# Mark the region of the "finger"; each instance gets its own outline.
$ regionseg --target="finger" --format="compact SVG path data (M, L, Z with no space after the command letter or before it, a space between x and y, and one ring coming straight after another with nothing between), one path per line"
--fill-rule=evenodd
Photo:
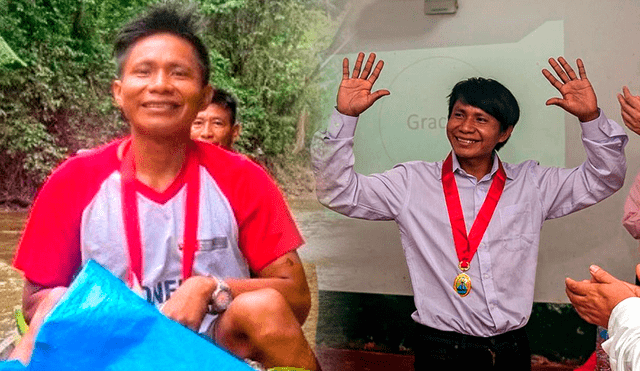
M603 269L599 267L596 265L591 265L590 268L590 273L595 282L602 283L613 283L619 280L614 277Z
M571 293L576 296L578 295L583 296L585 295L580 291L580 283L568 277L566 278L565 279L565 286L566 290L564 290L568 293Z
M586 69L585 69L583 61L579 58L576 61L578 67L580 78L581 79L587 79Z
M365 65L365 67L360 76L360 78L365 79L367 79L371 70L376 57L375 53L370 53L370 54Z
M640 135L640 125L638 125L638 120L635 119L635 118L623 111L621 113L625 126L627 127L634 132Z
M563 84L554 77L552 73L548 70L547 69L543 69L542 72L545 77L551 84L553 86L558 90L560 90Z
M565 281L567 291L568 290L576 296L585 297L587 296L594 283L584 280L579 282L568 278Z
M617 96L621 109L621 113L623 116L624 119L626 114L627 118L627 119L631 118L632 112L632 107L630 106L622 95L618 94L618 96Z
M571 80L577 80L577 77L575 72L565 58L559 56L558 60L559 62L570 79Z
M636 276L639 280L640 278L640 264L636 265Z
M343 61L343 80L345 80L349 78L349 63L348 58L344 58Z
M352 78L358 78L360 73L361 66L364 59L364 53L362 52L361 51L358 55L356 62L354 66L353 75L352 73Z
M623 95L619 94L617 96L621 109L621 113L626 114L629 116L631 116L634 110L630 103Z
M379 90L371 94L370 99L371 104L372 104L380 98L387 95L390 95L390 93L388 90L384 89L380 90Z
M547 100L545 104L548 106L551 105L555 105L564 108L564 101L560 98L555 97Z
M556 73L561 80L565 83L566 83L570 80L566 73L565 72L555 59L551 58L550 57L549 62L549 63Z
M624 85L623 90L624 95L623 97L626 103L637 110L640 110L640 97L632 95L629 89L625 86Z
M368 80L372 85L376 82L377 78L378 78L381 71L384 66L384 62L381 60L379 60L375 68L369 77Z

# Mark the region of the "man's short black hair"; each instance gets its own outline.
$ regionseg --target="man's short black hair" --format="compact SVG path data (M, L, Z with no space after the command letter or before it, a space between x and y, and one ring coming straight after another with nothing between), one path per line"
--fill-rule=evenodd
M197 60L202 72L203 86L209 82L210 69L208 49L196 34L202 22L202 18L197 11L195 5L187 3L187 5L176 2L166 1L153 6L143 15L125 24L117 34L114 45L114 55L116 59L118 76L121 76L124 63L132 47L141 39L155 34L164 32L178 36L186 40L195 48Z
M518 102L511 92L504 86L495 80L479 77L476 77L458 82L454 87L449 97L449 117L450 119L455 102L459 101L481 109L492 116L501 123L501 132L505 131L511 126L515 126L519 118L520 112ZM495 151L499 150L506 142L496 144Z
M236 122L237 100L228 92L224 90L219 88L215 88L212 97L210 104L216 105L221 107L225 109L230 113L231 117L231 124L235 126Z

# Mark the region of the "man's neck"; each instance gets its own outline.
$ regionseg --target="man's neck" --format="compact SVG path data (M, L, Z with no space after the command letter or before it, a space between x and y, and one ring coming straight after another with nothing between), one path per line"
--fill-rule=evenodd
M186 159L187 141L182 140L149 138L145 136L133 135L130 148L133 152L136 171L136 179L158 192L162 192L170 186L178 175Z
M493 165L493 154L489 158L470 158L472 159L458 157L457 158L461 168L467 173L475 177L479 181L486 175L490 173Z

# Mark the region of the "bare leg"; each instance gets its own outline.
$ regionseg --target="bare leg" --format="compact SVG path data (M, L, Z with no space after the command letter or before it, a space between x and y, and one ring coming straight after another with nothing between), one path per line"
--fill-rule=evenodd
M310 370L320 370L320 367L311 348L305 338L299 323L286 301L278 291L271 289L263 289L242 294L236 297L226 312L221 315L215 327L214 337L217 343L241 358L250 358L260 362L267 367L295 367Z
M15 348L9 356L9 359L17 359L26 365L29 363L34 347L37 334L46 316L59 301L62 296L66 291L66 288L62 287L56 287L45 297L39 305L32 319L28 330Z

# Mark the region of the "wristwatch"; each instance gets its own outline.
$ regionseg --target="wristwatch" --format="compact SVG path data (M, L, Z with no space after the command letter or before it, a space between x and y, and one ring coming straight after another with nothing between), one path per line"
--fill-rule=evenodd
M219 278L214 277L217 282L217 286L211 296L209 307L209 312L213 314L219 314L227 310L233 299L231 289L226 282Z

